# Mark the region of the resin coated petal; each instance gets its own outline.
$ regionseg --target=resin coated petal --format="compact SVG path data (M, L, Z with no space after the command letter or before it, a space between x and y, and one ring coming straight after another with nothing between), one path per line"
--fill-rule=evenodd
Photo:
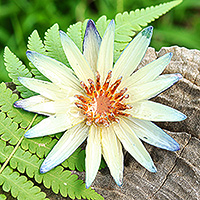
M88 21L84 37L83 46L83 54L87 60L91 67L94 73L97 71L97 62L99 50L101 42L101 38L99 34L93 21L92 20L88 20Z
M57 143L48 155L47 157L42 164L40 169L40 173L44 173L47 172L61 163L69 157L83 142L86 138L88 134L88 126L85 125L85 123L81 123L76 126L66 131Z
M120 120L120 124L114 124L114 129L119 139L122 143L124 147L137 161L149 171L151 172L155 172L157 171L151 158L149 154L145 148L142 143L128 124L121 118Z
M144 84L131 87L132 86L130 86L128 91L130 95L129 99L128 99L127 103L132 104L135 102L146 99L149 99L154 97L165 90L170 87L175 83L182 78L181 74L164 74L166 75L162 75L155 79L154 81L150 82Z
M123 177L123 155L122 148L121 144L119 140L116 136L115 134L112 126L105 128L102 128L102 135L101 133L102 141L102 153L107 164L109 168L110 172L118 186L120 186L122 185Z
M31 138L40 137L57 133L64 131L80 123L85 119L81 116L74 117L69 111L68 113L64 114L59 114L58 116L54 115L47 118L43 120L26 132L25 135L26 138ZM77 115L79 114L75 114L73 115Z
M171 59L172 55L172 53L168 53L166 54L154 61L153 61L145 66L141 68L137 71L134 73L129 77L123 81L121 87L125 87L125 86L129 88L131 86L139 85L147 83L152 81L160 75L169 63Z
M70 87L79 91L80 89L80 85L78 80L73 74L71 69L70 69L62 63L54 59L36 52L32 51L26 51L28 52L26 54L28 58L32 63L40 72L54 83L64 88L70 88Z
M137 136L142 140L154 146L171 151L176 151L180 149L180 147L178 143L171 137L160 128L151 122L149 121L132 118L123 118L125 122L129 124L129 125L134 131Z
M115 25L114 20L111 20L102 39L101 45L100 47L98 59L97 66L97 70L100 74L102 78L102 81L105 81L105 79L109 70L112 70L113 62L114 44L114 33Z
M186 117L186 116L180 112L168 106L162 105L162 104L151 101L145 100L141 100L143 101L136 102L132 104L132 106L133 108L128 111L129 115L130 113L132 117L145 120L152 121L162 122L163 121L170 121L172 122L177 121L181 121L187 118Z
M93 124L90 128L89 135L87 140L86 153L86 158L85 162L86 170L86 188L89 188L95 178L99 168L101 160L101 133L100 128L94 125Z
M131 74L136 68L141 61L143 57L145 54L150 42L153 30L153 27L150 26L142 30L127 46L122 53L117 61L114 66L113 72L113 76L116 80L119 76L121 76L125 79L131 75Z
M94 75L87 61L83 55L75 44L69 37L67 34L62 31L60 31L61 42L65 53L69 62L71 66L75 72L76 75L79 79L80 80L86 83L89 78L94 79Z

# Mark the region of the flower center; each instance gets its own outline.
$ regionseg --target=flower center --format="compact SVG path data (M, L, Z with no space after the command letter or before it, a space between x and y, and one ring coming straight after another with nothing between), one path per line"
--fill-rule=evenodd
M129 105L124 103L124 99L126 99L130 96L126 93L127 89L126 87L117 92L116 91L120 84L122 79L122 77L118 78L114 83L110 85L111 75L112 77L112 71L109 71L107 77L105 81L101 86L100 81L100 75L97 71L96 76L96 82L90 79L88 79L90 86L89 88L85 83L81 81L80 83L82 88L85 90L86 94L85 96L81 95L76 95L74 96L80 100L80 102L76 102L75 105L79 108L83 110L84 115L88 116L87 117L87 125L92 125L93 122L97 125L103 125L107 128L109 126L111 122L115 122L119 123L119 119L117 117L121 115L124 116L129 116L129 114L123 112L124 110L133 108Z

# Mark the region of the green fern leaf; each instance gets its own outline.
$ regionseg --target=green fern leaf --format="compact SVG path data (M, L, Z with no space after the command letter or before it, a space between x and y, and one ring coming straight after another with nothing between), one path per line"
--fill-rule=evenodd
M69 158L62 163L62 165L66 168L70 168L68 169L73 170L77 169L79 171L84 171L85 169L85 150L83 150L80 148L78 148Z
M28 46L27 44L28 49L32 51L36 51L37 52L45 55L46 53L45 48L39 35L37 31L38 30L34 30L30 36L29 35L28 42ZM47 80L47 78L39 72L31 62L29 64L32 69L31 70L31 71L33 74L35 78L42 80Z
M176 0L170 2L161 4L154 6L148 7L144 9L139 10L139 9L130 12L130 14L127 12L117 14L115 18L116 23L115 34L115 56L114 60L116 61L121 52L126 46L130 41L132 36L134 36L136 32L141 30L141 26L147 26L147 24L153 21L161 16L182 2L182 0Z
M82 47L83 37L84 33L83 35L83 30L86 30L84 29L83 28L83 23L81 22L77 22L76 24L70 25L68 29L67 30L67 34L68 34L71 39L72 37L72 39L79 49L82 51Z
M49 28L45 34L45 40L44 40L46 51L47 49L47 55L65 64L65 65L69 65L69 62L68 64L67 59L62 46L59 34L59 26L58 24L54 24L50 29Z
M6 117L6 115L2 112L0 112L0 131L1 139L5 141L9 141L10 144L15 145L16 145L19 139L20 139L24 132L24 130L20 128L18 130L18 124L14 122L12 122L12 120L10 118Z
M27 112L21 109L17 109L13 107L14 102L18 100L18 95L16 94L12 94L12 92L8 87L7 89L5 83L1 83L0 86L0 110L8 115L9 119L10 118L17 123L20 123L21 127L24 128L28 126L32 119L34 115L33 113Z
M23 65L21 61L12 53L8 47L5 47L4 53L4 57L6 69L8 72L9 77L13 80L11 81L17 85L17 87L16 87L19 92L21 92L21 96L25 98L28 97L33 96L35 93L31 91L25 87L18 81L18 77L32 77L32 75L28 69L27 69L25 65Z
M106 16L103 16L101 17L97 20L96 25L98 31L101 37L103 37L103 36L108 25L110 21L109 19L108 21Z
M40 138L28 139L24 138L24 140L22 142L21 147L25 150L27 150L31 152L31 153L35 153L39 158L43 158L47 156L47 155L56 143L58 141L55 139L52 140L52 138L47 136L47 137Z
M13 172L13 171L10 167L6 167L4 171L0 174L0 185L2 185L2 189L6 192L11 192L12 196L20 200L26 200L30 199L30 197L35 200L41 200L45 199L46 195L44 192L40 192L41 190L39 187L35 186L34 185L32 181L28 180L27 179L25 176L19 176L21 175L17 172Z
M64 197L68 196L73 199L77 198L80 199L81 197L89 199L103 199L102 197L93 190L91 188L87 189L86 190L85 185L82 180L77 180L78 176L73 174L71 176L71 172L67 170L63 170L63 167L59 166L53 169L49 172L44 174L40 174L39 172L39 168L41 164L43 161L43 159L39 159L36 155L33 155L29 152L23 150L19 147L13 156L10 161L10 166L14 169L18 168L16 169L21 173L26 173L30 178L34 178L39 183L43 182L44 186L47 188L52 188L53 192L57 194L59 191ZM0 153L0 162L4 162L12 151L14 147L8 146L7 147L5 141L0 141L0 146L2 150Z
M33 51L37 51L38 53L45 54L45 48L39 35L37 30L34 30L30 36L29 36L28 40L28 44L27 46L29 50Z

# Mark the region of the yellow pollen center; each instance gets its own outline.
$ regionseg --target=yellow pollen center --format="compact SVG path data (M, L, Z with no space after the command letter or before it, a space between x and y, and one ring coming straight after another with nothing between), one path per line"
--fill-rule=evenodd
M93 122L97 125L102 125L106 127L108 127L109 126L111 122L115 122L119 123L119 119L117 117L121 115L124 116L129 116L129 114L123 112L124 110L133 108L129 105L124 103L123 100L128 98L130 96L127 94L125 95L127 88L124 88L117 92L116 91L121 82L122 78L123 77L118 78L114 83L110 85L111 76L113 71L109 71L108 75L103 85L100 84L100 75L97 71L96 80L96 82L90 79L88 79L90 86L91 87L87 87L85 83L83 82L80 83L83 89L85 90L86 94L85 96L81 95L74 95L81 101L75 103L77 107L83 110L84 115L86 115L87 125L92 125Z

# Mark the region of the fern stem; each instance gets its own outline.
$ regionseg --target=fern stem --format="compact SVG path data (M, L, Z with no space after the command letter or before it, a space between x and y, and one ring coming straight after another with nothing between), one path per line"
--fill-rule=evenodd
M29 130L37 116L37 113L33 118L29 125L25 130L23 135L19 140L12 152L2 166L0 170L0 175L2 173L5 168L12 157L17 150L19 146L24 138L24 134Z

